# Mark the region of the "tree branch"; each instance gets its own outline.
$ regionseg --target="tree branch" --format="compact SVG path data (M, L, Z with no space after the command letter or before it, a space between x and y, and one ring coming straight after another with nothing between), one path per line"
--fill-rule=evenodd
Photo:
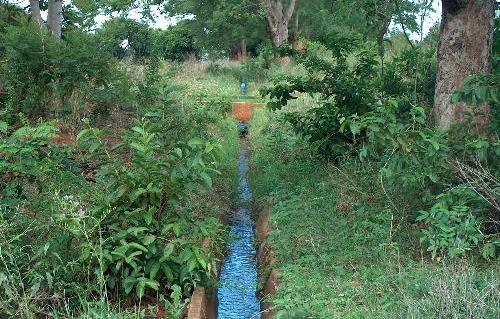
M398 16L400 24L402 28L403 33L406 39L412 48L413 49L415 48L413 44L409 38L409 37L406 32L406 28L405 28L401 14L400 7L399 9L399 4L398 0L393 1L395 2L396 9Z
M285 16L285 20L288 22L291 18L294 12L296 6L298 2L297 0L291 0L289 5L286 11Z

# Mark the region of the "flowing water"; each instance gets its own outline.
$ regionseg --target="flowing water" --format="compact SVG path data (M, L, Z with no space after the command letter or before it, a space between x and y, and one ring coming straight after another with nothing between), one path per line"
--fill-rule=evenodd
M244 137L240 145L239 170L239 190L240 206L238 210L234 212L229 221L230 232L234 238L229 245L229 252L222 265L220 276L220 285L217 292L218 302L218 319L260 319L260 303L256 295L257 281L256 251L254 245L254 224L249 207L249 203L252 197L248 179L248 167L249 159L248 148Z

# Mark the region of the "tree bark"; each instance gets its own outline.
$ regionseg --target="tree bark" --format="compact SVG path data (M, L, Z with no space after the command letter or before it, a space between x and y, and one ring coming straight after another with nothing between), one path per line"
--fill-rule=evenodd
M434 107L434 115L437 125L446 131L453 123L463 123L467 120L466 113L475 114L472 120L473 127L477 132L488 123L490 115L490 107L486 104L474 106L468 106L462 103L452 104L450 100L454 91L462 86L465 77L474 74L486 74L491 72L491 63L494 8L494 0L442 0L442 17L440 29L440 38L438 47L437 58L438 65L437 74Z
M381 76L383 79L384 73L384 63L385 53L384 38L386 33L387 33L390 23L392 20L392 16L387 18L382 22L382 23L377 32L377 46L379 55L381 62Z
M43 20L41 16L41 13L39 4L39 0L31 0L29 1L30 5L30 11L32 16L36 23L42 27L44 24Z
M240 47L240 60L246 60L247 56L247 51L246 42L245 40L241 40Z
M62 4L63 0L49 0L48 5L47 26L49 30L54 36L58 41L61 37L62 23Z
M288 43L288 38L289 34L288 25L296 6L297 0L291 0L287 8L284 7L282 0L260 0L262 4L263 4L267 11L267 16L266 16L274 47L278 47L284 44Z

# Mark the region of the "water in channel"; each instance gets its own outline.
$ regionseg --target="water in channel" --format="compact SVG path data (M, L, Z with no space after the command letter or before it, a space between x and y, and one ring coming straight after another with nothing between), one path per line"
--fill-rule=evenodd
M229 252L222 265L220 276L220 285L217 292L218 304L218 319L260 319L260 303L256 295L257 281L256 251L254 245L254 222L252 218L249 203L252 197L248 179L248 168L249 160L248 147L244 136L242 137L240 145L239 168L238 167L239 179L239 190L240 206L238 210L234 212L230 219L229 223L230 231L234 239L229 243Z

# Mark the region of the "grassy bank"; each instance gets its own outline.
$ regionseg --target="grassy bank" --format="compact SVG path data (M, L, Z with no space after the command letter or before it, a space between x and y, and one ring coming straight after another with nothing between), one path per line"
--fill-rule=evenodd
M471 257L460 260L433 262L418 240L419 236L412 210L420 201L409 194L399 194L396 186L383 188L374 169L378 163L361 163L352 159L337 163L327 163L316 158L299 138L294 137L288 127L277 120L277 115L262 111L252 120L250 132L252 147L252 180L255 197L264 205L271 205L271 241L277 255L277 265L281 270L281 283L278 293L272 300L277 310L276 318L499 318L500 310L498 263L482 263L480 268Z
M214 286L213 269L224 253L226 234L221 220L231 211L236 183L238 144L237 123L227 115L228 107L217 91L210 95L212 100L200 99L203 90L193 95L188 84L197 82L196 77L210 77L205 71L196 75L181 67L171 72L159 73L149 88L151 93L146 107L137 107L137 119L118 122L106 117L107 124L88 129L77 137L69 133L60 138L58 128L67 126L69 121L65 117L53 122L26 123L24 128L8 128L0 132L0 149L10 162L2 161L0 205L0 318L66 318L119 319L168 317L178 318L195 285ZM156 207L160 213L147 218L143 207ZM163 255L161 272L152 265ZM209 236L211 247L203 247L202 243ZM203 87L209 85L201 81Z

